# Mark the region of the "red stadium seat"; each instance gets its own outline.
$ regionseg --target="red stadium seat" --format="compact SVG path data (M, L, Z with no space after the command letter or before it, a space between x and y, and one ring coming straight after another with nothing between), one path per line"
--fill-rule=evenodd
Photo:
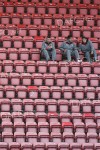
M19 149L20 149L20 144L16 142L10 142L9 145L9 149L11 150L16 149L14 150Z
M36 115L36 118L38 123L41 122L47 122L47 114L43 112L38 112L34 115Z
M20 83L20 75L17 73L10 73L10 77L11 85L19 85Z
M70 31L70 27L62 26L61 26L60 30L63 37L67 37L70 33L71 29Z
M32 132L27 132L26 134L26 138L29 143L34 144L36 141L37 143L37 137L38 137L36 132L34 131ZM34 123L30 123L31 125L30 126L34 125Z
M31 18L32 18L30 14L23 14L22 16L22 20L23 24L28 25L32 24L31 23Z
M72 119L74 124L77 123L83 122L82 121L82 114L80 113L72 113Z
M49 112L48 115L48 119L49 123L54 122L58 122L59 117L58 114L59 113L53 112Z
M57 25L54 25L50 26L50 33L51 37L58 37L59 35L59 29Z
M17 142L21 144L23 142L25 142L25 133L19 132L14 132L14 136L15 142Z
M23 99L23 101L24 111L28 112L32 112L34 109L34 101L31 99Z
M25 123L23 122L14 122L14 131L17 132L24 133L25 131Z
M73 133L63 132L63 138L64 142L70 144L74 142L74 137Z
M9 73L13 72L13 62L9 60L4 60L3 62L4 72L11 72Z
M93 31L94 38L99 38L100 31L100 27L92 27L92 31Z
M62 92L64 96L64 99L72 99L73 95L73 90L70 86L68 87L62 87Z
M79 11L81 15L87 15L88 13L88 8L86 4L78 4Z
M49 138L49 133L41 132L38 133L39 141L45 143L45 145L48 141L49 143L50 136Z
M8 53L10 61L11 60L17 60L18 58L18 50L15 48L8 48Z
M59 26L63 25L63 16L60 14L55 14L53 15L54 23L55 25Z
M81 87L76 86L78 87L73 87L74 95L75 95L75 99L84 99L84 89L85 88Z
M70 105L72 114L73 113L79 113L80 111L80 104L79 100L70 100Z
M10 15L7 13L2 13L0 17L1 21L1 24L5 24L5 25L10 23Z
M1 100L0 98L1 111L2 112L10 112L11 103L9 99L5 98L7 99L2 98Z
M48 64L48 68L50 73L57 73L58 71L58 63L56 61L52 62L54 61L49 61Z
M88 99L95 99L95 88L93 87L85 87L85 92L87 100Z
M84 16L82 15L75 15L74 19L76 20L74 20L76 25L79 26L84 26L85 20L84 21Z
M88 78L86 74L78 74L78 85L81 86L85 86L83 87L88 86Z
M20 24L21 20L21 15L20 14L12 13L11 16L12 24L16 25Z
M85 74L91 74L91 70L92 72L91 68L92 69L91 67L91 63L89 62L82 62L81 65L82 69L82 73Z
M38 37L40 36L36 36L34 39L34 40L36 47L36 48L40 49L42 47L42 43L44 39L42 36Z
M91 36L92 31L90 27L88 26L82 26L81 30L83 35L88 38L92 37Z
M35 106L36 112L45 112L46 106L45 108L46 104L46 103L44 99L35 99Z
M29 99L30 98L38 98L38 87L36 86L28 86Z
M35 114L32 112L24 112L23 116L24 115L25 122L35 122L35 118L36 118Z
M100 24L100 16L98 15L96 17L97 25L99 28Z
M54 143L58 144L58 143L62 142L62 137L61 133L53 132L51 132L51 139Z
M24 36L23 40L24 40L25 49L26 48L33 48L33 38L28 36Z
M89 7L90 13L90 15L98 15L98 13L99 7L97 5L93 4L89 4L88 9Z
M26 98L27 94L27 88L24 86L16 86L16 90L18 98Z
M13 86L5 86L4 91L5 89L6 98L15 98L15 87Z
M25 48L20 48L18 52L19 52L20 61L21 60L29 60L29 50Z
M52 150L57 150L57 146L58 147L56 143L52 142L48 142L47 144L46 142L46 148L47 150L54 149Z
M49 123L47 122L39 122L38 125L38 131L40 132L44 132L49 133Z
M94 147L93 143L84 143L83 142L82 147L84 150L90 149L93 150L94 148Z
M63 123L67 122L71 122L71 114L69 113L60 113L60 122Z
M23 114L20 112L12 112L12 116L13 122L23 122Z
M67 113L69 109L68 110L69 104L68 100L59 99L58 102L58 106L60 113Z
M49 32L49 29L47 25L41 25L38 27L40 34L40 36L47 37Z
M73 133L73 124L70 122L63 122L62 124L63 134L66 133Z
M47 3L48 13L49 14L56 14L56 4L54 3Z
M69 73L69 63L67 62L60 61L59 63L60 73L66 73L64 74Z
M60 142L62 143L58 143L58 150L69 150L69 144L64 142Z
M40 60L40 50L39 49L30 49L30 56L32 61L33 60L33 61L39 61ZM41 40L40 43L39 43L39 41L36 41L36 45L37 45L37 47L39 47L40 48L42 43L41 43ZM38 45L39 44L39 45ZM31 62L31 61L30 62Z
M58 86L65 86L65 75L63 74L55 74L55 79L57 87Z
M86 15L85 17L86 25L90 27L96 26L95 25L95 19L93 15Z
M54 99L47 99L46 102L48 112L56 112L57 110L57 101Z
M22 85L29 86L27 85L31 85L31 74L29 73L22 73L21 75L21 79Z
M32 14L32 17L34 25L41 25L42 23L42 15L40 14Z
M89 77L90 85L91 86L95 87L99 86L99 76L95 74L91 74L87 77Z
M66 78L68 86L76 86L77 82L77 76L74 74L66 74Z
M25 12L25 6L24 8L25 4L22 2L16 2L15 4L16 12L22 14Z
M100 113L99 107L100 105L100 101L98 100L93 100L93 104L94 112L96 113Z
M13 111L17 111L21 112L22 110L22 103L21 99L13 99L11 100L12 106Z
M69 9L69 14L74 15L78 14L77 13L77 5L75 4L68 4L67 8Z
M94 143L92 144L98 143L98 137L97 133L87 133L87 139L89 143Z
M7 121L9 122L3 121L1 125L3 132L13 133L13 126L12 122Z
M12 41L13 39L14 48L22 48L22 42L23 40L21 36L13 36Z
M77 132L75 134L75 139L77 143L82 144L86 142L86 137L85 133L81 133Z
M34 144L34 150L38 150L38 149L42 150L45 149L45 144L41 142L37 142L35 143Z
M52 86L51 88L52 98L57 99L61 99L61 88L58 86Z
M42 16L44 21L44 25L52 25L52 15L50 14L43 14Z
M53 86L54 84L54 75L49 73L50 74L44 74L43 76L45 85L48 86Z
M77 74L80 73L80 63L78 62L72 62L70 63L71 71L73 74Z
M42 86L43 82L43 75L39 73L33 73L32 75L32 79L34 83L35 86Z
M24 67L24 61L19 60L15 60L14 63L14 68L16 73L24 73L24 69L25 65Z
M32 144L28 142L23 142L25 143L21 143L21 149L24 150L28 149L31 150L33 149L33 145Z
M66 14L66 4L64 3L58 3L57 7L58 7L59 14L63 14L62 15Z
M3 48L10 48L12 45L12 38L9 36L2 36L1 39L3 46Z
M2 132L2 136L3 142L4 142L8 143L13 142L13 133L7 132Z
M6 73L2 73L4 72L0 73L0 81L1 85L8 85L8 74ZM3 94L3 93L2 92L2 94Z
M26 7L28 15L29 14L34 14L35 12L35 4L31 2L29 3L30 2L26 3ZM26 0L26 1L27 1L28 0Z
M86 125L86 123L92 123L90 124L94 123L94 118L95 120L94 114L90 113L84 113L83 115L83 119ZM87 108L89 108L90 110L88 111L92 111L91 110L91 104L87 102L88 104ZM83 106L84 104L83 108L84 106L86 110L85 102L83 102L84 103ZM85 99L85 101L86 101L86 100Z
M78 121L74 123L74 127L75 133L81 133L79 134L84 133L85 133L85 124L82 122L78 122Z
M45 14L46 12L46 4L42 2L43 3L36 3L36 7L38 15L39 14Z

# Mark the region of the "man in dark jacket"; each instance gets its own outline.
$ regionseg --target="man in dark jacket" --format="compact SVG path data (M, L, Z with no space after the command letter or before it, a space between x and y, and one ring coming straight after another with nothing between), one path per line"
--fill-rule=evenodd
M51 40L51 39L47 37L44 41L43 41L41 50L43 53L47 61L49 61L50 60L50 56L51 56L51 60L53 60L53 61L56 60L56 52L54 44Z
M97 58L96 50L95 50L93 45L91 41L87 38L83 36L82 39L82 43L79 44L79 48L84 54L84 56L88 62L91 62L91 53L94 57L94 61L98 61Z
M69 35L65 41L61 44L60 49L61 51L65 51L67 58L68 62L72 61L71 60L71 56L75 56L76 61L81 62L80 58L77 47L76 46L73 42L72 40L72 36Z

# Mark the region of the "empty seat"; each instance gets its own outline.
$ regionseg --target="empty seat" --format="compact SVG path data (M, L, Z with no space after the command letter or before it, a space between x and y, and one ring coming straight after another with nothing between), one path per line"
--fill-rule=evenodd
M68 113L60 113L60 122L62 123L71 122L71 115Z
M56 99L60 99L61 97L61 88L58 86L52 86L51 89L52 94L52 98Z
M43 14L44 25L52 25L52 15L50 14Z
M0 73L0 81L1 85L8 85L9 81L8 78L8 74L6 73L2 73L4 72ZM2 94L3 94L3 93L2 92Z
M82 114L80 113L72 113L72 117L73 123L81 123L82 121Z
M47 122L47 114L44 112L38 112L34 115L36 115L36 118L38 123L41 122Z
M88 78L86 74L78 74L78 85L81 86L85 86L83 87L88 86Z
M35 61L39 61L40 59L40 55L41 53L39 49L30 49L30 52L31 60ZM40 46L39 45L39 47L40 47Z
M80 111L80 104L79 100L70 100L70 105L72 114L73 113L79 113Z
M100 25L100 16L98 14L96 17L97 26L99 27Z
M21 75L21 79L22 85L29 86L27 85L31 85L31 74L29 73L22 73Z
M58 37L59 35L59 29L57 25L51 25L50 28L50 33L51 37Z
M100 74L100 72L98 68L99 68L100 64L99 62L97 63L98 62L94 62L93 64L92 62L92 67L95 75L96 74Z
M81 31L82 29L82 33L85 37L90 38L91 36L92 31L90 27L88 26L82 26Z
M55 133L61 133L61 124L58 122L50 122L50 132L52 132L52 134ZM53 142L55 142L54 140Z
M61 14L54 14L53 17L54 24L60 27L61 26L63 25L62 21L63 17Z
M90 86L96 87L99 86L99 76L95 74L89 74L88 78L89 76Z
M70 143L70 147L72 150L76 149L79 150L83 149L82 148L80 143L72 143L71 145Z
M19 73L10 73L10 77L11 85L16 85L16 86L20 84L20 77Z
M33 38L29 36L24 36L23 40L24 40L25 49L26 48L33 48Z
M5 24L5 25L10 23L10 15L7 13L2 13L0 17L1 21L1 24Z
M30 135L30 137L33 136L31 137L35 136L36 138L37 139L37 135L35 134L33 134L33 133L37 133L37 123L35 122L26 122L26 127L27 135L27 139ZM32 134L31 136L31 132ZM28 134L28 132L29 132L29 133ZM35 140L35 139L34 138L34 140ZM37 141L37 140L36 140L36 141Z
M45 14L46 12L46 4L42 2L43 3L37 3L36 5L37 13L40 14Z
M34 81L34 85L37 86L41 86L43 83L43 75L39 73L33 73L32 76L32 80Z
M54 3L47 3L48 10L48 14L56 14L56 4Z
M41 25L42 23L42 15L40 14L32 14L32 18L34 26L35 25Z
M50 88L47 86L40 86L39 89L40 93L40 97L44 99L46 99L50 98Z
M65 100L61 99L59 100L58 101L58 105L60 113L62 113L60 112L64 113L62 112L67 113L69 108L69 104L68 100Z
M45 143L49 142L50 136L49 138L49 133L41 132L38 133L39 141Z
M1 121L4 122L8 122L6 121L11 122L12 117L10 112L1 112Z
M34 109L34 101L31 99L23 99L23 101L24 111L28 112L32 112Z
M80 37L81 33L81 30L79 26L72 26L71 28L72 36L77 38Z
M49 29L47 25L41 25L38 27L40 34L40 36L47 37L49 32Z
M82 73L87 74L91 74L91 70L92 72L91 68L92 69L91 67L91 63L89 62L82 62L81 65L82 69Z
M75 122L74 125L74 129L77 134L79 131L80 135L81 133L85 133L86 129L85 131L85 124L82 122Z
M4 36L5 35L5 31L6 29L5 25L1 24L0 27L0 36Z
M50 61L48 63L48 68L50 73L58 73L58 64L55 60L54 62Z
M26 67L26 71L29 73L35 73L36 71L35 61L26 61L25 65Z
M24 122L14 122L14 131L17 132L24 133L25 131L25 126Z
M88 13L88 8L86 4L78 4L79 11L81 15L87 15Z
M47 144L46 142L46 148L47 150L54 149L52 150L57 150L57 146L58 147L56 143L52 142L48 142Z
M0 86L0 98L3 98L4 93L4 89L3 86Z
M38 32L38 29L36 25L28 25L27 30L28 28L29 36L37 36Z
M85 113L83 114L83 118L86 124L87 123L91 123L89 122L93 123L94 121L94 114L90 113Z
M73 124L70 122L63 122L62 125L63 132L73 133Z
M15 141L21 144L23 142L25 142L25 133L21 132L14 132L14 137Z
M13 111L20 111L18 112L22 111L22 103L21 99L12 99L11 102Z
M35 106L36 112L45 112L46 106L45 108L46 104L44 99L35 99Z
M81 105L83 113L90 113L92 110L92 104L90 100L81 100Z
M28 142L23 142L25 143L21 143L21 149L23 150L27 150L25 149L29 150L32 150L33 149L33 145L32 144Z
M45 61L37 61L38 71L40 73L46 73L47 71L47 62Z
M95 99L95 88L93 87L85 87L85 92L87 100L88 99Z
M95 149L98 150L100 149L100 143L95 143L94 146Z
M75 4L68 4L68 6L67 6L69 10L69 14L74 15L78 14L77 13L77 5Z
M98 137L97 133L87 133L87 139L89 143L94 143L92 144L98 143Z
M14 48L22 48L22 40L23 40L21 36L13 36L12 41L13 39Z
M69 73L69 63L67 62L60 61L59 63L60 73Z
M11 72L9 73L13 72L14 68L13 70L13 62L10 60L4 60L3 62L4 72Z
M57 101L54 99L47 99L46 103L47 105L48 112L56 112L57 110Z
M34 143L34 149L36 150L40 149L38 150L44 150L45 148L45 144L41 142L38 142Z
M66 4L64 3L58 3L57 7L58 6L59 15L60 14L66 14Z
M19 50L19 54L20 60L26 60L24 61L29 60L29 50L26 48L20 48Z
M62 143L58 143L58 150L69 150L69 144L64 142L60 142Z
M0 99L1 111L2 112L10 112L10 110L11 104L10 99L6 99L2 98L4 99Z
M64 99L72 99L73 97L73 90L70 86L68 87L62 87L62 91Z
M26 138L28 142L33 144L33 143L37 142L37 133L35 132L27 132L26 134ZM31 124L33 124L32 122Z
M45 85L48 86L53 86L54 84L54 75L49 73L48 74L44 74L43 76Z
M3 121L1 125L3 133L4 132L8 132L13 133L13 126L12 122L7 121L9 122Z
M25 24L18 24L17 27L17 31L19 36L26 36L27 32L27 29Z
M23 114L20 112L12 112L12 116L13 122L23 122Z
M83 143L82 146L83 149L86 150L90 149L93 150L94 148L94 147L93 143Z
M30 3L29 2L27 3L26 4L27 13L29 14L34 14L35 12L35 4L31 2ZM27 0L25 1L27 2Z
M86 142L86 137L85 133L82 133L76 132L75 135L76 142L81 144Z
M94 112L96 113L100 113L99 107L100 105L100 101L98 100L93 100L93 104Z
M17 97L20 98L26 98L27 94L27 88L24 86L16 86Z
M29 14L23 14L22 16L22 20L23 24L28 25L32 24L31 23L32 16Z
M41 49L43 40L44 40L44 37L42 36L36 36L34 39L35 44L36 48Z
M18 58L18 50L15 48L8 48L9 61L10 60L17 60Z
M2 36L1 39L3 46L3 48L10 48L12 45L12 38L9 36Z
M7 26L6 24L7 35L11 36L15 36L17 32L17 27L15 25L9 24Z
M15 72L19 73L17 72L21 73L24 72L24 61L19 60L15 60L14 62Z
M78 26L84 26L85 20L84 21L84 17L81 13L80 15L75 15L75 19L74 17L75 21L75 24ZM81 11L81 8L80 9Z
M96 123L92 122L92 125L91 122L87 122L86 125L86 129L88 133L92 133L90 132L95 133L97 132L97 127Z
M63 26L61 26L60 29L62 37L65 37L69 35L70 33L70 27L68 26L69 27ZM70 21L66 19L65 24L66 24L70 25L72 21Z
M56 85L59 86L65 86L65 75L63 74L55 74Z
M12 24L16 25L20 24L21 20L21 15L17 13L12 13L11 16Z
M77 82L77 76L74 74L66 74L66 78L68 86L76 86Z
M51 122L58 122L58 118L59 119L58 113L54 112L49 112L48 115L48 121Z
M24 115L25 122L35 122L35 118L36 118L35 114L32 112L24 112L23 116Z
M73 143L74 141L74 137L73 133L63 132L63 138L64 142L68 143L69 144Z
M71 71L73 74L77 74L80 73L80 63L76 62L72 62L70 63Z
M19 13L23 14L25 10L24 11L25 7L24 9L24 3L20 2L16 2L15 4L16 12Z
M75 99L84 99L84 88L82 87L73 87L74 95L75 95Z
M14 150L20 149L20 144L16 142L10 142L9 145L9 149L11 150L16 149Z
M98 15L98 11L99 9L98 5L93 4L89 4L88 9L89 7L90 15Z
M58 143L62 142L62 137L61 133L53 132L51 132L51 139L54 143Z
M4 91L5 89L6 98L15 98L15 87L13 86L5 86Z
M7 150L8 148L8 144L5 142L0 142L0 150Z
M44 132L49 133L49 123L47 122L39 122L38 125L38 132Z
M28 97L31 98L38 98L38 87L36 86L28 86Z
M95 26L95 20L93 15L87 15L85 16L86 24L86 25L91 27Z

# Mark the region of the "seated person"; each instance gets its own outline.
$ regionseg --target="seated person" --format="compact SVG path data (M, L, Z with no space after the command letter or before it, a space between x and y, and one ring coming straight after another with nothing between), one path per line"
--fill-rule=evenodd
M50 56L51 56L51 60L54 60L52 61L56 60L56 52L54 44L51 40L51 39L47 37L44 41L43 41L41 50L44 55L46 59L46 61L49 61L50 60Z
M77 47L75 45L72 40L72 35L71 37L70 34L62 44L61 43L60 50L64 52L65 51L67 58L68 62L72 61L71 60L71 56L75 56L76 61L81 62L80 58Z
M93 55L94 59L94 61L98 61L97 58L96 50L95 50L93 45L91 41L87 38L83 36L82 39L82 43L79 44L79 48L84 54L84 56L88 62L91 62L91 53Z

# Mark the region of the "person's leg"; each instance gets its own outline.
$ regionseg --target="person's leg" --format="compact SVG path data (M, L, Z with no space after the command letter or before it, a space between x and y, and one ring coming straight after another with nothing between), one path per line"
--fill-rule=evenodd
M66 53L68 62L72 61L71 60L71 50L66 50Z
M95 62L97 59L97 54L95 48L93 51L94 59Z
M42 50L43 53L47 61L51 60L50 59L50 57L48 51L44 49L45 50Z
M76 61L80 60L80 58L79 54L77 50L74 50L72 53L73 56L74 54Z
M86 58L88 62L91 62L90 53L91 52L85 52L85 58Z
M53 48L51 52L52 56L52 59L53 61L56 60L56 50L54 49Z

